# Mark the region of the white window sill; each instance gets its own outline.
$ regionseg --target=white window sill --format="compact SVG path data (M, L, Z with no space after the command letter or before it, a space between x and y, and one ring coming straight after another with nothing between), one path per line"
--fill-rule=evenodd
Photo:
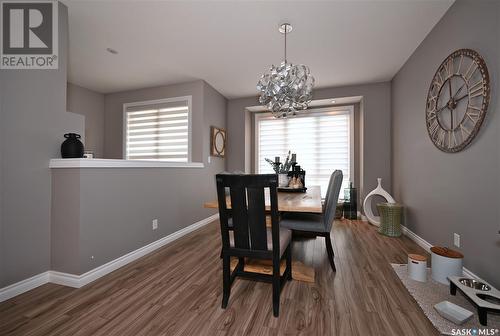
M204 164L200 162L191 162L187 163L179 162L150 161L132 160L106 159L85 159L82 158L78 159L50 159L49 168L204 168Z

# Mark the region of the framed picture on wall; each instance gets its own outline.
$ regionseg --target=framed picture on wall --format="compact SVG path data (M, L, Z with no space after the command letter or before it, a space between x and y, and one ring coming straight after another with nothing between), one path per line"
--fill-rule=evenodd
M210 130L211 138L211 156L222 157L222 159L225 155L226 143L226 130L222 128L214 127L216 126L211 126L211 132Z

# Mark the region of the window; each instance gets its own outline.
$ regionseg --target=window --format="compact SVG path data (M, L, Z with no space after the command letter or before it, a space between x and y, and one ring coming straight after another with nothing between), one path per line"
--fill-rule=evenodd
M306 171L306 185L320 185L323 197L325 196L330 176L335 169L341 169L343 173L343 188L347 188L349 181L353 181L353 157L354 121L353 106L338 108L330 108L311 110L303 113L299 113L294 117L283 119L276 119L267 113L261 114L256 114L255 123L256 157L256 172L261 173L274 173L271 166L264 158L269 158L274 161L275 156L280 156L284 160L289 150L297 155L298 164ZM344 196L341 191L340 197Z
M191 96L150 101L124 104L124 158L128 160L145 160L179 162L191 162Z

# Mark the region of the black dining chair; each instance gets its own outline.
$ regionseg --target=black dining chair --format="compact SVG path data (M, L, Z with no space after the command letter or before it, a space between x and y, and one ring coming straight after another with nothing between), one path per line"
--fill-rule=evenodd
M254 175L217 174L216 179L222 242L223 276L223 291L222 308L227 308L232 283L237 276L263 281L271 282L273 287L273 313L276 318L279 314L280 293L286 281L291 279L292 270L291 259L291 231L279 226L279 219L277 193L277 178L276 174ZM245 258L272 260L272 275L244 271ZM270 204L271 228L266 227L265 188L269 188ZM230 267L230 257L238 257L238 263L232 273ZM282 277L280 273L280 261L286 257L286 268ZM226 199L226 188L229 188L231 209L228 209ZM229 218L232 218L232 228L229 227Z
M330 234L333 222L335 217L336 208L343 178L342 170L335 170L332 174L330 178L325 201L324 209L322 214L306 213L301 213L287 212L282 214L280 225L285 228L295 231L305 232L311 234L324 237L329 260L333 271L335 271L334 254Z

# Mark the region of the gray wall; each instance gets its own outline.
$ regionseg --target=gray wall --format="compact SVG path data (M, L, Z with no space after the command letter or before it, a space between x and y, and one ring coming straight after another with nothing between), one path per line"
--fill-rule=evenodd
M356 140L356 144L359 149L357 155L358 160L354 174L358 174L359 178L356 183L360 189L360 198L376 187L376 178L382 176L384 188L389 191L391 190L391 155L390 151L391 143L391 113L390 82L331 88L315 89L313 99L327 99L343 97L363 96L362 101L355 116L359 116L359 133ZM227 114L228 136L228 150L227 169L231 171L236 170L251 171L252 157L252 132L250 112L246 111L245 107L259 105L255 97L229 100Z
M0 76L0 289L5 282L6 284L6 280L4 268L4 258L3 245L4 247L3 228L3 182L4 178L3 169L3 148L4 140L2 135L3 133L3 125L2 127L4 117L3 116L3 100L2 95L3 89L2 80Z
M80 169L62 169L52 171L52 186L51 247L51 270L63 270L71 274L78 274L79 270L79 259L80 255L79 251L80 225L80 205L81 201L80 188Z
M68 82L67 89L67 111L79 114L85 116L85 149L94 151L94 157L103 158L104 152L104 95L99 93Z
M3 267L0 279L0 288L48 270L50 266L50 244L51 176L48 166L50 158L59 157L59 148L63 139L62 135L68 131L80 132L83 128L81 120L66 113L66 77L68 34L67 7L59 3L59 70L0 70L0 87L1 115L0 126L1 162L1 197L2 203L0 211L2 227L0 250Z
M158 99L174 96L193 95L193 126L197 131L196 142L193 147L193 151L205 164L205 168L132 168L110 169L54 169L53 218L53 270L80 274L161 238L216 213L215 209L203 209L204 201L216 198L214 176L225 169L225 159L212 157L208 164L209 148L210 144L209 131L210 125L226 127L225 115L226 99L205 82L198 82L160 88L156 88L115 94L106 97L107 105L111 110L111 115L106 120L116 120L121 114L123 103L150 99ZM116 127L109 127L117 138L108 138L111 142L107 148L117 156L121 153L121 131ZM152 231L152 219L159 219L159 229ZM70 237L72 241L76 239L76 243L60 242L66 237Z
M466 1L458 0L426 38L394 78L392 84L393 142L393 171L395 197L406 205L406 226L432 244L453 246L453 232L461 235L461 250L465 256L465 266L473 272L500 287L500 271L499 267L500 251L499 219L500 187L499 169L500 121L498 99L498 91L500 47L500 1ZM491 101L486 119L478 136L466 150L455 154L447 154L435 148L427 134L425 123L426 95L432 78L438 66L450 53L459 48L471 48L479 52L487 63L491 80Z
M226 118L227 126L227 167L228 171L234 171L238 170L250 173L251 169L251 114L246 109L247 107L259 105L256 97L233 99L228 101L227 106L227 114Z

